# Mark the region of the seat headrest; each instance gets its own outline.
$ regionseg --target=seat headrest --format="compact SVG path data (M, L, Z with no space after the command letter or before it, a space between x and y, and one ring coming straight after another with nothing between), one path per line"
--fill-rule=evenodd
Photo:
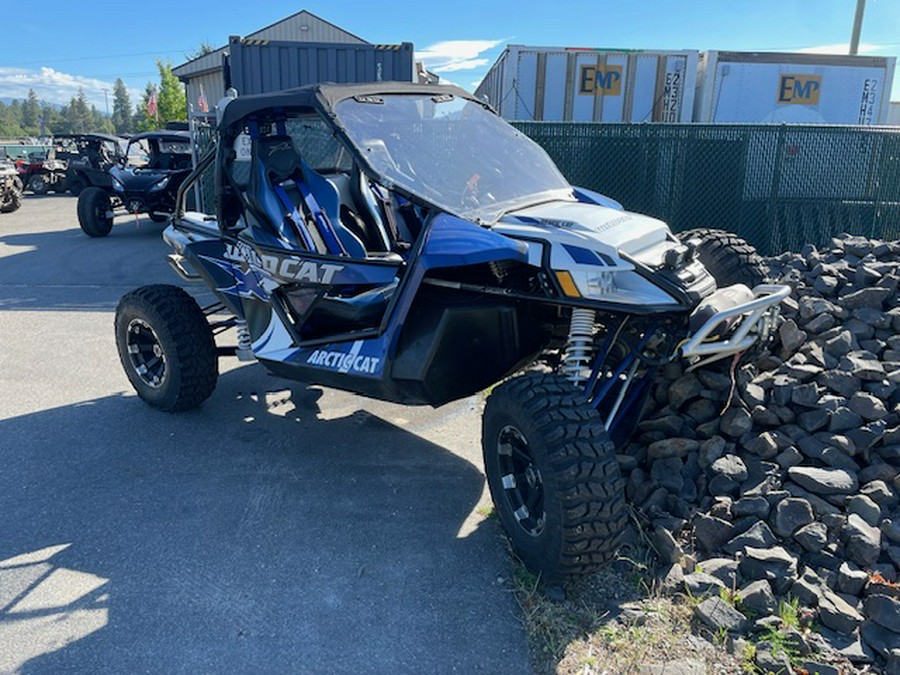
M261 161L264 165L266 174L273 182L278 183L285 181L298 170L301 165L299 156L295 149L292 138L287 135L278 135L254 139L251 150L254 161Z

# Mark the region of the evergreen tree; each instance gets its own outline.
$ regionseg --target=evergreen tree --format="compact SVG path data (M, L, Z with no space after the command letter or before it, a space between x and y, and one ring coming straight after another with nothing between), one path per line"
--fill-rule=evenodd
M111 134L115 132L113 124L110 117L102 113L92 104L90 111L91 122L89 127L92 132L99 133L106 133Z
M114 127L115 133L121 134L132 133L134 121L132 111L132 104L130 96L124 83L121 78L117 78L114 85L114 98L113 113L111 119L112 126Z
M83 89L79 89L78 95L72 98L68 107L67 113L67 117L71 133L86 133L91 131L92 119L91 112L86 95Z
M20 117L14 109L12 104L7 105L0 101L0 138L13 139L26 135L20 124Z
M37 136L41 134L39 121L40 115L40 106L36 94L33 89L29 89L27 98L22 105L22 114L21 125L27 134Z

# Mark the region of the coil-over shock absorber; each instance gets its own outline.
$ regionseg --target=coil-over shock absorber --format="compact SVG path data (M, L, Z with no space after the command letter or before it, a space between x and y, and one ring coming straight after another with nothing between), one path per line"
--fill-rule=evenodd
M583 308L574 308L572 311L568 338L564 354L563 365L561 369L562 374L570 380L576 386L583 384L587 378L584 372L589 366L593 352L593 336L595 320L595 311Z
M237 346L236 355L240 361L251 361L255 359L252 349L252 341L249 329L245 320L237 320L236 324L237 342Z

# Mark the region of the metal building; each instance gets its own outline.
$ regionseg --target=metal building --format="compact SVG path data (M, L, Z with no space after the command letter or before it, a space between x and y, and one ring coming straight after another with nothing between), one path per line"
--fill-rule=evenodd
M361 38L305 10L297 13L245 36L245 41L260 40L320 43L335 43L365 45L371 44ZM225 58L230 48L227 45L173 68L173 72L186 86L187 101L190 109L196 110L200 109L201 93L210 111L226 92Z

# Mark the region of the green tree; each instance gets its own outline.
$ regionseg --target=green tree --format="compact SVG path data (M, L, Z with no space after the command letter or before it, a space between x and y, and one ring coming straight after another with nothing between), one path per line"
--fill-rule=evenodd
M156 60L160 76L160 83L158 94L159 127L163 127L166 122L187 120L187 111L186 94L184 86L172 72L172 64L168 61Z
M114 98L113 113L111 119L112 126L114 127L115 133L122 134L131 133L133 130L133 119L131 98L125 85L121 78L117 78L114 85Z
M21 125L27 134L36 136L40 134L40 105L36 94L33 89L29 89L27 97L22 106L22 118Z
M72 98L67 110L67 120L71 133L86 133L91 131L92 121L91 110L85 93L83 89L79 89L78 95Z
M0 138L13 139L26 135L20 124L20 117L14 112L12 104L7 105L0 101Z
M110 117L102 113L93 104L90 109L90 129L92 132L107 133L111 134L115 132L113 124Z
M155 117L148 117L147 112L148 104L155 87L152 83L148 82L142 95L141 102L136 104L133 119L133 130L136 132L142 132L156 129L157 125Z

